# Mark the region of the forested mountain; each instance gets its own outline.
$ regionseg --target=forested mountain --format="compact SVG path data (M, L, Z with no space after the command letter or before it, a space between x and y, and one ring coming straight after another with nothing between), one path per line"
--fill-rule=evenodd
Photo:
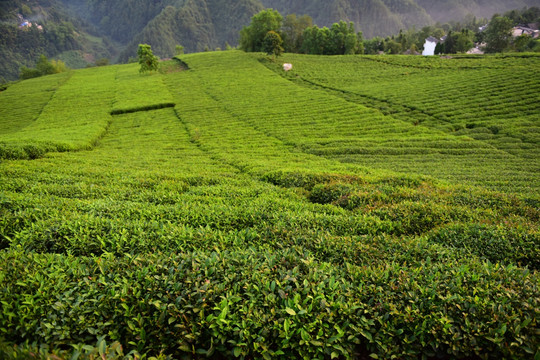
M494 13L531 6L540 6L540 0L295 0L114 0L1 0L0 5L0 60L3 66L0 72L0 79L16 79L19 66L32 65L40 54L63 59L71 67L81 67L102 57L123 61L135 56L138 43L149 43L157 56L172 57L176 45L182 44L187 52L192 52L238 45L239 31L249 23L252 16L264 8L275 8L284 16L288 14L309 15L317 26L328 26L341 20L354 22L357 30L362 31L365 38L397 34L400 29L417 28L437 22L458 21L468 16L489 17ZM44 27L41 31L37 26L20 27L23 20L19 17Z
M17 79L21 66L34 66L41 54L63 60L69 67L83 67L100 58L111 58L117 56L116 44L89 22L84 21L71 11L62 3L57 0L1 0L0 5L0 76L0 82Z
M366 37L391 35L397 33L401 29L406 29L414 25L421 26L429 24L433 21L428 14L412 0L335 0L331 1L313 0L302 0L293 2L284 0L261 0L266 7L274 8L284 14L292 13L301 14L307 14L314 19L314 23L320 26L328 26L340 20L353 21L358 29L362 31Z
M120 61L125 61L136 53L137 45L141 43L151 44L154 53L162 57L169 57L174 54L175 45L181 44L189 52L202 51L206 49L224 48L228 44L237 44L241 27L249 23L251 17L264 8L257 0L239 0L235 1L225 0L187 0L182 7L167 6L153 19L145 26L143 30L132 39L120 57Z
M425 9L434 21L445 22L462 19L470 13L478 17L484 17L489 18L495 13L503 12L514 9L519 9L530 6L540 6L540 0L414 0L418 5Z

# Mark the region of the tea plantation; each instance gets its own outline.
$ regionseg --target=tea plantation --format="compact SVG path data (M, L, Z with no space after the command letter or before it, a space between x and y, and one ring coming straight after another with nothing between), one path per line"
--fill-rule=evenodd
M79 70L15 83L0 94L0 359L191 359L195 358L286 359L540 359L540 237L540 138L540 56L439 59L412 57L320 57L287 54L276 64L259 55L230 51L182 55L183 68L173 59L160 72L139 76L137 64ZM281 71L281 60L294 63L291 73Z

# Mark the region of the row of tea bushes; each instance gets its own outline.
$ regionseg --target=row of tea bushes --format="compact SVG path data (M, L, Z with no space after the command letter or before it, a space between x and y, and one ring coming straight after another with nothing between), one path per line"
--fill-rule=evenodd
M217 252L164 253L116 257L111 254L93 258L75 258L71 256L25 253L15 249L1 253L0 277L3 284L0 296L3 305L0 319L2 335L8 342L23 338L60 347L74 343L93 344L98 334L107 334L108 342L117 341L128 348L154 355L162 353L179 358L199 355L232 357L343 358L374 354L381 358L416 358L420 356L447 356L458 358L477 355L483 358L533 358L539 346L537 333L539 310L538 275L522 269L483 263L474 258L466 260L451 252L440 252L439 259L427 258L420 263L407 264L407 251L391 263L355 266L349 263L339 265L318 261L306 250L291 248L268 252L257 248L236 249Z
M41 112L59 87L69 79L72 73L66 72L46 77L31 79L13 84L6 90L0 92L0 101L2 105L0 108L0 134L6 134L15 132L24 127L29 125L38 118Z
M142 75L138 73L138 65L134 64L118 67L116 78L116 94L111 113L114 115L139 111L159 109L174 106L171 95L163 82L161 73L154 73Z
M535 261L538 245L538 201L534 194L518 196L470 187L444 185L430 178L375 170L305 152L314 144L338 146L341 135L364 128L384 129L400 123L364 107L339 101L359 115L343 130L333 98L323 91L296 86L265 68L255 58L236 51L185 56L191 70L129 79L131 72L113 66L115 88L127 80L141 88L162 78L176 107L112 116L107 132L90 151L54 153L33 161L4 160L0 166L0 357L17 358L55 353L61 358L246 358L432 358L532 358L538 346L539 280ZM409 139L432 146L450 136L423 129ZM503 236L518 248L503 258L494 256ZM327 119L314 124L319 131L299 130L307 115L316 118L319 114ZM372 141L383 144L383 132L373 131ZM135 101L114 91L111 102L122 100ZM459 151L462 142L449 140L444 143ZM401 127L416 132L411 124Z

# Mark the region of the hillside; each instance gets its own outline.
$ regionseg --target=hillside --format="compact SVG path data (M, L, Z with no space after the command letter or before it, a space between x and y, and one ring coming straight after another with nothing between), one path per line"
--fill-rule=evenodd
M520 0L488 2L483 0L469 1L432 1L426 2L411 0L368 0L356 1L348 0L314 1L250 0L236 0L232 1L212 0L195 1L189 0L142 2L134 0L127 0L115 2L78 0L79 8L93 24L101 28L119 42L130 44L120 59L125 60L135 53L137 42L147 42L157 49L157 54L163 57L171 57L174 53L174 47L177 43L185 46L187 52L201 51L205 49L225 48L226 42L234 46L238 43L238 36L240 29L248 24L251 16L264 8L274 8L284 15L293 13L310 15L318 26L328 26L341 20L353 21L366 37L395 35L402 29L407 29L414 26L418 28L435 22L458 21L471 14L481 17L489 17L494 13L531 6L540 6L539 0Z
M522 55L446 59L396 56L377 57L357 56L335 57L286 55L294 66L290 74L260 54L227 51L191 54L163 63L160 72L140 75L137 63L85 69L18 82L0 94L0 357L55 353L58 358L122 358L127 353L178 359L204 356L212 358L368 358L529 358L539 355L540 288L539 183L538 95L540 56Z
M314 23L322 27L342 20L355 22L357 29L363 31L365 37L395 35L402 29L417 28L439 21L461 20L472 15L490 17L493 13L540 4L538 0L486 1L482 0L470 1L374 0L353 1L349 0L317 1L247 0L224 1L220 0L158 0L154 1L132 0L111 1L99 0L58 0L36 1L11 0L2 2L0 10L0 60L4 65L0 73L0 82L17 79L20 66L33 66L41 53L65 61L69 67L79 68L94 64L98 59L107 58L113 61L127 62L134 57L139 43L149 43L159 57L168 58L175 54L175 45L182 44L187 53L238 45L239 31L249 23L252 16L266 7L278 9L283 15L294 13L299 15L307 14L314 19ZM36 26L20 27L24 22L32 23Z
M90 24L84 21L68 9L59 0L35 1L11 0L0 3L0 61L2 65L0 72L0 82L17 79L22 66L33 67L41 54L64 61L69 67L78 68L84 67L101 58L113 58L117 56L116 44Z
M197 52L219 48L225 49L227 44L237 44L242 26L249 24L251 17L264 8L257 1L251 0L234 1L212 0L197 1L189 0L181 7L167 6L154 18L146 25L142 31L133 37L120 57L120 61L125 61L136 53L138 44L143 43L152 44L153 51L162 57L170 57L174 55L175 45L182 44L188 52Z
M464 18L467 14L472 14L478 17L489 18L495 13L502 13L510 10L533 6L540 6L539 0L476 0L472 1L452 0L440 0L436 1L430 0L416 0L416 3L423 8L424 8L434 21L447 22L452 20L456 21Z
M287 54L282 61L294 63L294 71L286 77L303 86L322 90L351 102L371 107L413 126L416 132L396 126L384 137L365 136L360 138L354 132L351 138L338 136L330 141L300 142L304 151L344 162L410 173L420 173L459 182L476 183L499 190L523 187L521 191L535 193L536 175L540 170L538 162L530 160L540 158L539 142L540 124L537 116L540 111L539 78L537 74L539 56L478 58L459 56L450 59L401 56L321 57ZM429 129L430 135L424 132Z

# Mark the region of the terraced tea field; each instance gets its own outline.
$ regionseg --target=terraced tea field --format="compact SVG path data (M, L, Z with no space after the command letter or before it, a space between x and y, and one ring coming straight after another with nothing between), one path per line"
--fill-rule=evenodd
M0 95L0 358L46 357L53 353L62 358L268 358L523 358L539 358L540 276L538 157L538 141L528 130L538 126L537 104L514 95L525 111L508 107L505 118L477 117L478 123L500 127L501 136L478 137L465 116L453 113L454 107L437 117L420 108L421 101L403 90L406 82L395 81L395 90L411 101L399 103L389 89L385 93L374 84L388 82L403 68L404 58L332 57L285 56L294 66L294 74L284 74L261 57L231 51L181 56L190 69L139 76L136 64L82 70L16 83ZM540 57L522 58L492 58L434 65L434 59L414 59L414 71L446 74L447 82L465 72L498 74L515 83L528 65L537 70ZM364 78L350 69L365 70ZM434 91L432 83L421 91Z
M433 136L420 140L403 137L392 139L383 136L360 138L339 137L330 141L318 141L303 145L305 151L345 162L408 173L419 173L459 183L476 184L498 190L538 193L540 125L540 59L537 55L486 57L425 58L405 56L385 57L375 56L353 57L316 57L290 54L283 59L294 64L294 71L287 75L289 79L310 88L323 89L350 102L366 105L416 127L432 130L445 136Z

